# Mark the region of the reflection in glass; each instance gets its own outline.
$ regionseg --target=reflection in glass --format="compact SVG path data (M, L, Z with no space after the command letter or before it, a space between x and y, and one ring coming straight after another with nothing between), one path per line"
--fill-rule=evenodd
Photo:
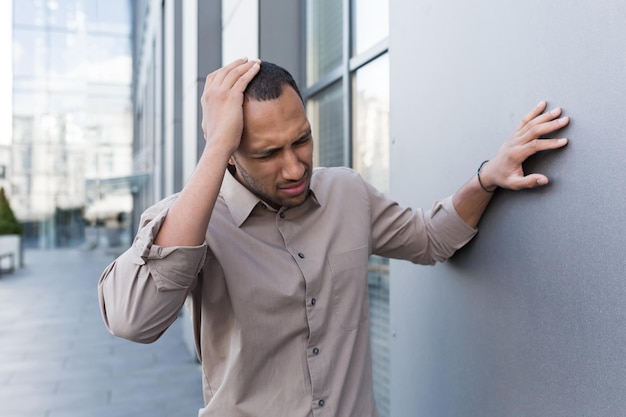
M93 33L104 33L110 35L114 35L129 36L131 32L131 27L129 23L131 19L131 2L127 0L88 0L83 2L83 11L86 21L85 26L87 30ZM63 0L72 2L76 0Z
M390 331L389 306L389 259L377 256L371 256L368 267L368 285L370 301L370 332L374 394L380 417L387 417L391 416L390 409Z
M353 166L368 181L381 191L389 192L389 62L388 55L386 54L358 70L353 77Z
M389 35L389 0L352 0L353 4L353 13L354 17L352 41L352 56L357 55L362 53Z
M108 34L129 35L131 29L129 24L131 11L129 0L20 0L13 2L13 8L14 24L22 26L27 26L61 30L99 32Z
M307 0L307 86L314 84L322 77L334 69L341 65L343 54L342 55L343 10L342 1L332 0Z
M48 57L48 52L46 49L46 41L47 37L46 33L38 30L24 29L20 29L16 26L13 32L13 74L14 78L44 76L46 71L46 65Z
M385 194L389 192L389 57L386 54L356 71L353 80L353 167L369 182ZM369 263L368 281L370 301L370 322L374 389L376 402L381 417L390 417L389 370L390 366L389 291L389 263L388 259L372 255Z
M15 25L34 26L44 26L46 22L46 0L22 0L18 1L13 1L13 20Z
M132 168L131 158L132 128L131 91L130 2L123 0L14 0L13 55L13 131L9 180L10 199L15 213L24 226L24 246L42 248L78 246L85 242L85 227L86 195L94 195L86 184L102 183L105 179L128 176ZM95 194L95 202L107 197L105 188L99 188Z
M312 127L312 131L315 143L314 164L318 166L332 167L345 165L344 152L344 142L343 138L344 124L342 108L343 104L342 82L337 82L332 85L307 101L307 113Z

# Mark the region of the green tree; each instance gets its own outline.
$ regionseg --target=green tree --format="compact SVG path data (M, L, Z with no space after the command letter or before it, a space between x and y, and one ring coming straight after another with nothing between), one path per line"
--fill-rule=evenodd
M17 220L15 216L8 200L5 194L4 188L0 186L0 235L18 234L22 234L22 226Z

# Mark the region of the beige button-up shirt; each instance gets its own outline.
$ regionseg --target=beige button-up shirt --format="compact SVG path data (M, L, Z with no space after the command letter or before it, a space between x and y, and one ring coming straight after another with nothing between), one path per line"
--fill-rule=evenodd
M311 195L301 206L276 211L253 194L227 172L207 231L205 244L198 247L160 247L152 243L176 195L166 199L143 213L139 232L132 246L105 270L99 282L99 296L104 320L111 333L140 342L151 342L157 339L175 319L186 300L192 316L197 350L202 363L205 406L199 416L240 417L246 416L297 417L318 416L349 417L373 417L378 415L373 394L369 336L368 259L372 254L430 264L446 259L473 237L477 231L464 223L455 210L450 197L439 202L429 212L402 208L369 185L348 168L315 169L311 183Z

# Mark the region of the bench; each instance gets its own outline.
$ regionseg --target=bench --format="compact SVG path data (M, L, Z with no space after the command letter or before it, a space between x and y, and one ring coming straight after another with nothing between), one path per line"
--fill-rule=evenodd
M14 253L0 253L0 275L4 274L5 273L11 273L14 271L15 267L15 260ZM7 267L3 266L5 265L4 259L9 259L9 266Z

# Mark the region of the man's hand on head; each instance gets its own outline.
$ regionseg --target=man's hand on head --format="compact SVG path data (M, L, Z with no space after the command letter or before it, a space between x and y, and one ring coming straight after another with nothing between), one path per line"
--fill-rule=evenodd
M244 91L249 83L259 71L261 64L259 60L249 60L243 57L213 72L207 76L201 101L203 115L202 120L202 128L205 140L215 146L224 146L228 154L232 154L238 148L243 129L243 109Z

